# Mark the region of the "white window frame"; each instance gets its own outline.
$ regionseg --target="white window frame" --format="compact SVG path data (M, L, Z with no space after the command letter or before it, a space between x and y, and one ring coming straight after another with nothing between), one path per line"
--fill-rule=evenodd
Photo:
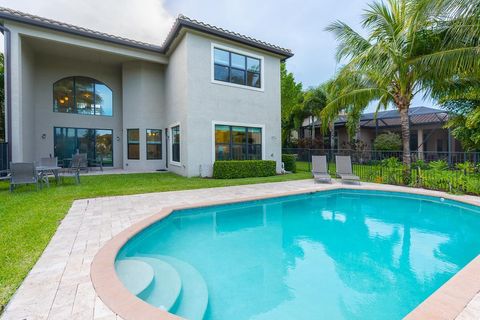
M176 166L180 166L182 165L181 162L182 158L181 153L181 148L182 144L181 140L182 134L182 128L180 122L175 122L177 123L170 124L169 127L169 164ZM180 162L174 161L173 160L173 139L172 128L177 126L179 127L180 133L180 151L179 149L180 155Z
M212 144L211 148L212 152L212 164L216 161L215 152L215 126L218 125L236 126L243 127L261 128L262 132L262 160L266 160L266 147L265 143L266 139L265 140L266 135L265 126L264 124L240 123L236 122L221 121L218 121L214 120L216 121L212 121L212 140L211 138Z
M221 85L228 86L250 90L264 92L265 79L264 70L265 69L264 56L257 55L250 52L244 51L216 43L212 42L211 45L211 81L213 84L217 84ZM260 88L253 87L246 85L242 85L229 82L215 80L214 75L214 67L215 63L214 56L214 49L216 48L231 52L236 53L250 57L255 58L260 60L260 68L261 66L260 74L261 80L260 84Z

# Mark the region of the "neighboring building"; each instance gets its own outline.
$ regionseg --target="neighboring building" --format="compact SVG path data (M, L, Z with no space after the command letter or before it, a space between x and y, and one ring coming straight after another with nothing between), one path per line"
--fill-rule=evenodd
M279 171L281 167L280 83L280 62L294 55L289 50L190 19L180 15L162 47L118 37L0 7L0 20L6 41L7 75L7 137L10 160L15 161L36 161L43 157L58 156L60 160L70 158L75 152L86 153L90 159L103 158L104 165L133 170L153 170L166 169L185 176L210 175L215 159L256 159L275 160Z
M447 112L437 109L425 107L411 107L409 112L411 135L410 147L412 151L417 151L424 154L425 158L431 157L433 159L441 158L445 154L463 151L459 142L452 137L444 126L448 118ZM401 135L400 116L398 110L389 110L376 113L366 113L361 115L359 126L355 139L364 142L366 149L373 150L373 143L377 135L387 132L395 132ZM349 139L346 127L346 117L342 115L335 121L335 144L334 149L343 149L348 148ZM300 138L311 138L311 126L306 119L300 133ZM315 137L321 137L319 122L315 120Z

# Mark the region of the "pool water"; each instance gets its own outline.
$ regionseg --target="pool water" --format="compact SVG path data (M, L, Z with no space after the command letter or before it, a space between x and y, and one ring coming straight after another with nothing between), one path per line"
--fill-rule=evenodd
M337 190L287 197L177 211L165 219L149 227L130 240L119 252L116 262L139 260L151 266L158 281L154 281L138 296L153 305L192 319L401 319L480 253L480 208L448 200L400 193L352 190ZM135 277L131 269L125 274L119 274L120 279ZM178 271L175 276L170 276L171 270Z

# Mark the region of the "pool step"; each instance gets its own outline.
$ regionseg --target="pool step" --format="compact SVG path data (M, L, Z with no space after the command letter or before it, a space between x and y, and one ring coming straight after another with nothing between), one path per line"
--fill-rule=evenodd
M154 279L152 285L147 288L139 297L150 304L162 309L169 311L176 303L181 293L182 283L180 276L176 269L170 264L163 260L155 258L142 256L135 258L149 264L154 269Z
M202 320L208 307L208 289L205 281L198 270L188 263L179 259L170 256L158 255L147 255L137 258L140 259L147 257L153 259L157 259L166 262L175 268L179 274L182 282L182 290L175 306L169 311L188 320Z
M152 283L154 278L154 271L150 264L136 259L126 259L115 262L115 268L116 272L121 281L130 292L137 296L143 295L141 294L146 291Z
M204 279L198 270L186 262L170 256L158 256L156 257L171 264L179 272L182 282L182 290L181 295L177 303L171 311L173 313L189 320L202 320L208 307L208 298L209 298L207 285Z

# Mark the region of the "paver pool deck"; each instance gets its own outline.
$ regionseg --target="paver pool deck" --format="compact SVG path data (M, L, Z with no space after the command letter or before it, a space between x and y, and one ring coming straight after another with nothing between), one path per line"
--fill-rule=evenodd
M365 183L358 185L345 185L335 181L331 184L316 184L311 180L295 181L180 191L85 199L75 201L42 255L28 275L9 303L1 316L2 320L36 319L122 319L103 303L96 293L90 278L90 266L95 255L104 244L122 231L136 223L159 212L165 208L175 206L201 204L208 202L244 199L280 195L288 193L309 192L341 188L368 189L390 191L411 192L463 201L480 206L480 197L451 195L441 192L403 187ZM437 292L415 311L411 319L420 319L434 310L441 304L451 312L442 317L428 319L480 319L480 268L480 257L465 268ZM470 288L466 291L459 283L459 278L470 283ZM472 285L478 288L472 290ZM451 299L452 305L447 305Z

